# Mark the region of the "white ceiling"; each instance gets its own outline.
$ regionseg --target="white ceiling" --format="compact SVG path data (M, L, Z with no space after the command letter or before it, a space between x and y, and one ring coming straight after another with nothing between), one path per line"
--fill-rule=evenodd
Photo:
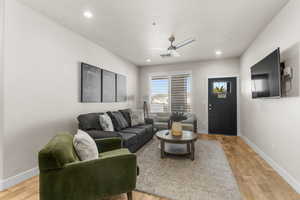
M224 52L221 58L235 57L241 55L255 38L256 36L289 0L18 0L24 3L46 15L58 22L122 57L138 65L150 65L191 61L213 59L217 59L215 51L220 49ZM165 49L169 46L168 37L172 34L174 34L178 42L191 37L195 37L197 41L190 45L178 50L182 57L176 58L162 58L158 55L163 52L156 48L161 48ZM94 16L92 19L85 19L82 14L85 10L90 10ZM158 24L155 26L151 25L154 20ZM151 59L151 63L146 62L147 57Z

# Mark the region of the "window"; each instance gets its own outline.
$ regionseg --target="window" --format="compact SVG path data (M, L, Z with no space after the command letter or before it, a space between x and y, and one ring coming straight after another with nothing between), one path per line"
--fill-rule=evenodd
M223 99L221 98L225 99L227 97L227 93L230 93L230 82L216 81L217 82L213 82L213 94L215 94L218 98Z
M168 77L153 77L151 81L151 97L150 102L151 106L151 112L168 112L169 110L169 81Z
M151 112L181 112L191 112L191 84L192 78L190 74L176 74L178 75L166 76L161 76L159 77L155 76L151 78L151 95L150 93L151 99L150 106Z

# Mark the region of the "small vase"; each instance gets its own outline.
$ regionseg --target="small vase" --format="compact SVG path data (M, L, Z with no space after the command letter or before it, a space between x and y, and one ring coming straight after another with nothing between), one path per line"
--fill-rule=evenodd
M173 122L172 125L172 130L171 131L173 136L182 136L182 126L181 122Z

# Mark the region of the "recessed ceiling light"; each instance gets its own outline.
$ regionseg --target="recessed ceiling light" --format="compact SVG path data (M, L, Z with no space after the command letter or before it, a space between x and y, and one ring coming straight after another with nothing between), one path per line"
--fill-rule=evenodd
M214 53L217 55L218 55L218 56L223 54L224 53L220 50L218 50Z
M89 19L93 17L93 15L91 11L85 11L83 14L83 16Z
M156 26L156 22L155 21L151 23L153 24L151 25Z
M151 59L146 59L146 62L151 62Z

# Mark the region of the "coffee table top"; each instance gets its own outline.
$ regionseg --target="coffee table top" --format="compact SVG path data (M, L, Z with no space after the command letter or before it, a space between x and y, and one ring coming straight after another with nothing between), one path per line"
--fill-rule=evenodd
M171 130L161 130L156 133L156 137L161 140L163 140L167 142L180 143L181 143L189 142L197 140L198 136L194 133L190 131L183 130L183 132L182 136L174 136L172 135Z

